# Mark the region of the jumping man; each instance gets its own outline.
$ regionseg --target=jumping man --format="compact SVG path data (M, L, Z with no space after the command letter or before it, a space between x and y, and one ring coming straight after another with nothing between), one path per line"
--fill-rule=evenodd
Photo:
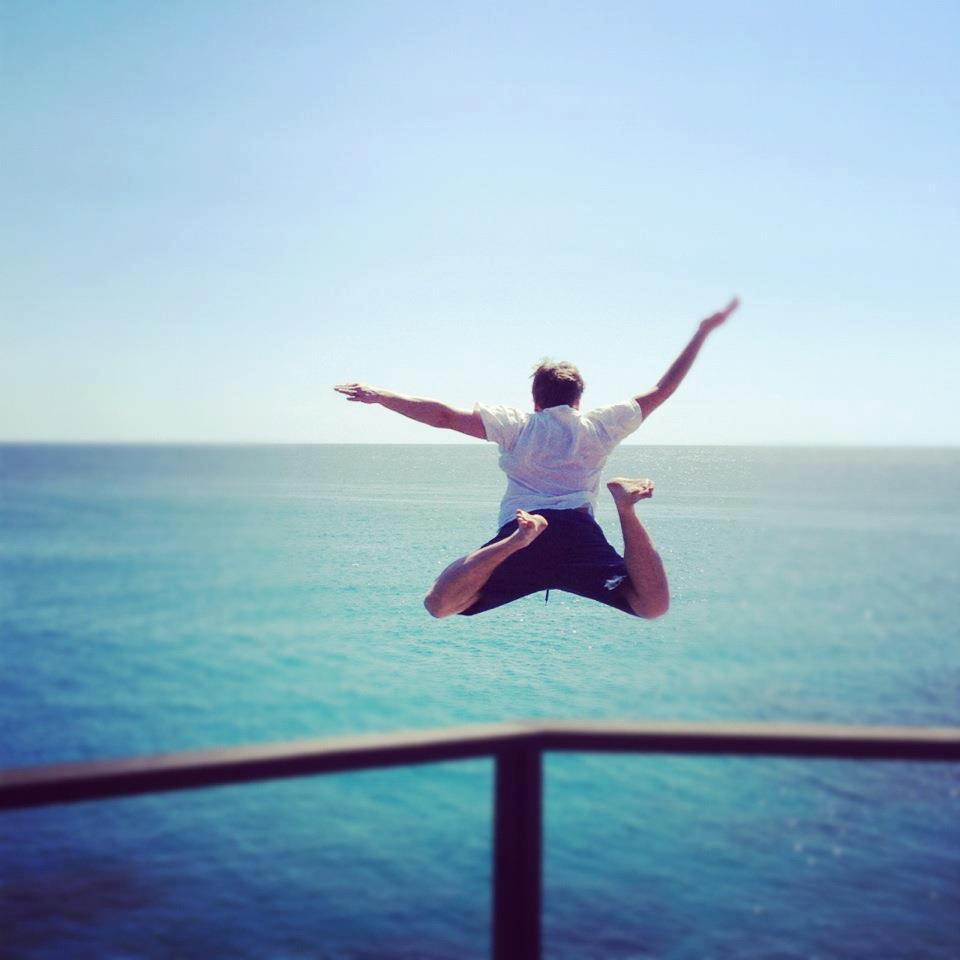
M621 404L580 413L580 399L585 383L573 364L543 361L533 374L533 414L502 406L476 405L472 412L430 400L410 397L356 383L335 386L350 401L380 405L416 421L497 443L508 486L501 504L498 533L491 541L449 565L439 576L423 602L432 616L475 615L535 592L556 588L590 598L635 616L649 618L661 617L669 608L669 588L662 561L635 511L636 503L653 495L654 484L646 479L614 479L607 483L619 515L625 547L622 558L608 542L593 516L601 471L611 451L678 388L710 333L724 322L740 303L734 298L724 309L702 321L690 342L654 388Z

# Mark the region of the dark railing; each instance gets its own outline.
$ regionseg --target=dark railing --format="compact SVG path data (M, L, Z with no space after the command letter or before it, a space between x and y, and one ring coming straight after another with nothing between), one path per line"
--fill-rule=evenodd
M46 766L0 772L0 811L73 802L321 774L485 757L495 759L493 874L493 955L496 960L534 960L541 957L542 757L545 752L604 752L755 756L902 761L960 761L960 728L947 728L577 722L531 722L405 733L331 738L278 744Z

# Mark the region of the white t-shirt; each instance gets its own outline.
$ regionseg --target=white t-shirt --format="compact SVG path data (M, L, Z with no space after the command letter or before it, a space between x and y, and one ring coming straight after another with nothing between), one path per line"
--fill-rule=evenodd
M586 505L592 514L595 506L601 471L610 452L641 424L642 412L635 399L627 402L583 413L566 405L551 407L535 413L522 412L514 408L476 404L475 411L481 415L488 439L500 447L500 466L508 476L508 486L500 506L499 527L513 519L518 508L530 511L540 509L572 509Z

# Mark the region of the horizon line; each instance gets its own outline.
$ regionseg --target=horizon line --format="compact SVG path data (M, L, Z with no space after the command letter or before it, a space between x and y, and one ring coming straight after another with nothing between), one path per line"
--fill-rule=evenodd
M199 440L84 440L6 439L0 438L0 447L58 446L69 447L347 447L403 446L416 447L473 447L479 449L473 440L437 442L385 441L378 442L350 441ZM620 443L617 448L699 448L706 447L794 449L893 449L960 450L960 442L789 441L765 441L759 442L652 443ZM487 445L491 441L478 441Z

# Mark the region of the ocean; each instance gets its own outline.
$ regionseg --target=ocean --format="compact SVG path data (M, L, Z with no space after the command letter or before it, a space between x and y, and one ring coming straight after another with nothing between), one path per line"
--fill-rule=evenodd
M674 604L660 621L639 621L569 594L535 595L479 617L433 621L421 599L442 566L493 536L503 484L493 446L0 446L0 767L336 735L534 718L960 725L960 449L620 447L604 474L653 477L657 494L640 509L668 569ZM492 762L483 760L88 803L0 815L0 957L30 960L473 958L489 956ZM953 764L565 755L545 761L544 945L551 960L861 958L955 960L960 954L960 770ZM619 549L616 515L603 492L597 517Z

